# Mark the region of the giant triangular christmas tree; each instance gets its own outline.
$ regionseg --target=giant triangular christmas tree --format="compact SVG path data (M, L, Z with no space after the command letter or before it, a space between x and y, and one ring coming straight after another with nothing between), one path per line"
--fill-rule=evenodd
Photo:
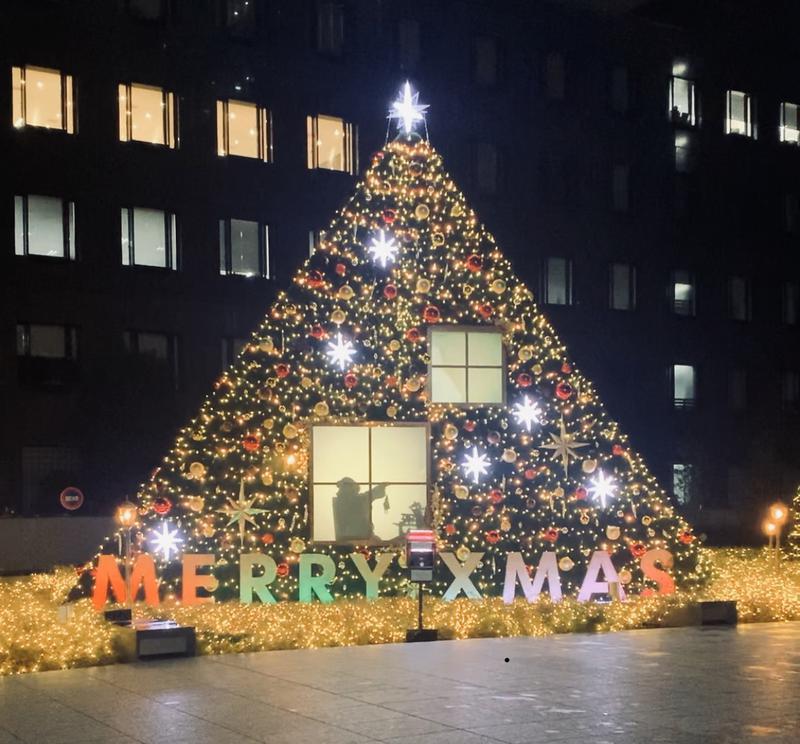
M671 572L679 588L703 581L705 570L697 541L615 422L607 416L591 382L583 376L503 254L443 167L441 157L415 129L423 109L407 87L393 111L401 120L397 138L375 154L355 193L334 217L318 248L275 302L235 364L221 376L195 418L180 432L174 447L137 495L138 521L133 533L133 552L152 555L166 591L180 592L180 555L213 554L217 599L238 595L240 555L260 553L272 559L276 575L269 588L276 599L298 599L298 574L303 555L327 556L331 597L365 594L365 579L357 564L382 571L379 593L387 596L408 590L402 537L409 528L433 527L441 550L462 563L481 553L470 578L484 596L501 592L506 555L520 552L527 565L535 566L544 552L555 553L565 595L576 593L594 551L607 551L628 594L647 588L639 559L654 548L671 553ZM451 583L451 573L440 569L433 587L439 594ZM101 552L117 551L116 537Z

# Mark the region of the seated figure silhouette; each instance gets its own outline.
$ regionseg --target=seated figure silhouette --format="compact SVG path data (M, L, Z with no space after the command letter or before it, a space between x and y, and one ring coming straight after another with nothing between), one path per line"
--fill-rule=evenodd
M332 500L335 536L336 541L376 542L381 540L375 535L372 518L372 505L374 501L386 498L386 490L387 484L380 484L367 491L361 492L359 484L351 478L346 477L337 482L337 493Z

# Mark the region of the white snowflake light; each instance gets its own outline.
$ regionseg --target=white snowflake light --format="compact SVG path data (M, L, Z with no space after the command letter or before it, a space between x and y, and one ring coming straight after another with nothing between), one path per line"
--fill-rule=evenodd
M516 404L513 413L516 419L517 423L525 426L528 432L530 432L533 424L540 424L542 411L538 404L534 402L526 395L521 402Z
M332 341L328 343L329 348L327 353L332 363L338 365L340 369L344 370L346 366L350 364L352 358L356 352L351 341L343 339L341 333L337 333L336 342Z
M413 91L410 82L406 81L401 89L400 96L397 100L393 102L388 118L397 120L399 128L407 135L411 134L414 128L414 124L419 121L424 121L424 115L429 106L424 104L419 104L419 93Z
M601 469L591 482L591 486L587 489L590 496L595 500L599 502L602 508L606 508L607 504L607 500L615 495L616 485L614 478L605 474Z
M393 237L387 236L384 230L378 230L378 236L373 238L368 249L372 256L373 260L385 269L387 262L393 262L398 249L397 244Z
M151 532L151 537L150 541L153 545L155 551L162 553L164 560L169 562L172 551L177 553L179 544L184 540L178 536L178 530L169 530L169 526L166 522L162 524L161 532L155 531Z
M479 483L480 476L487 474L490 462L486 455L478 452L477 447L473 447L471 454L467 454L462 464L465 474L473 479L474 483Z

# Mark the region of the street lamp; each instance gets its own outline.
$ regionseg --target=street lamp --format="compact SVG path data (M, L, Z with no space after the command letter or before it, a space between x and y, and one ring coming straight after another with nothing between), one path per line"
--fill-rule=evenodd
M132 588L130 583L131 565L131 529L135 526L137 519L137 511L135 505L127 500L117 508L116 515L116 520L123 529L125 538L125 578L126 594L129 605L132 609Z
M788 519L789 513L788 507L781 502L774 502L769 508L769 520L774 526L774 541L776 550L780 550L780 541L782 528L786 523Z

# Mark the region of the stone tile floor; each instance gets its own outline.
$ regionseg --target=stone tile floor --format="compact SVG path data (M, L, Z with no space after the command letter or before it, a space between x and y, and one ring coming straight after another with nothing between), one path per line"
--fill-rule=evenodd
M130 744L243 744L252 742L330 744L373 742L443 744L497 743L660 744L751 742L800 743L800 623L714 628L647 630L600 635L568 635L544 638L490 639L435 643L275 652L173 660L0 678L0 744L19 741L35 744L99 743Z

